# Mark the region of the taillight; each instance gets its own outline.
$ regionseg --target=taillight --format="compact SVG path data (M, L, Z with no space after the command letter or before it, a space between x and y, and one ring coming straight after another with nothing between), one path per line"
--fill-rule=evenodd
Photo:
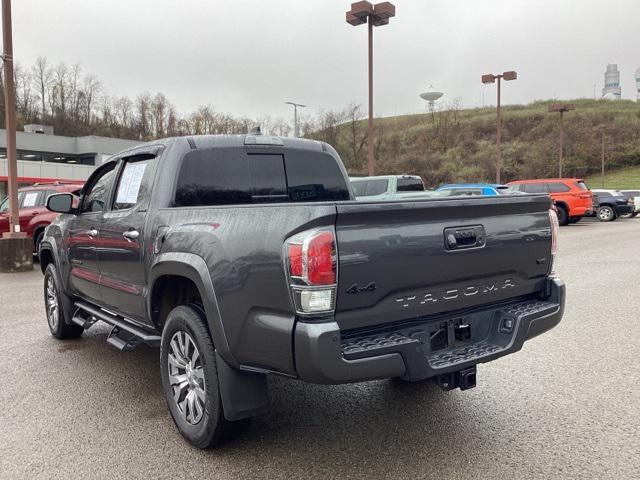
M304 315L316 315L333 313L335 304L335 298L337 271L337 259L335 235L333 229L314 229L297 234L289 238L285 243L286 261L292 295L297 313Z
M288 244L288 252L289 272L291 276L302 277L303 272L302 261L302 244Z
M549 209L548 213L549 215L550 226L551 236L551 263L549 271L550 274L554 274L555 270L557 253L557 249L559 232L559 224L558 217L556 213L553 209Z
M334 236L332 231L322 231L309 239L306 251L305 259L306 263L306 277L309 283L313 285L330 285L335 283L336 277L335 252L335 243Z

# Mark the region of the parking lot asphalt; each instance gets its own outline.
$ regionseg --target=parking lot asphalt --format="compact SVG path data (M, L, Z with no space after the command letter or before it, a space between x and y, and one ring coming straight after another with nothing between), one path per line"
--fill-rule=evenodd
M282 378L270 378L271 410L236 429L228 443L221 448L203 452L190 447L177 432L167 410L159 381L158 351L144 346L124 355L105 343L108 327L96 325L78 340L60 342L49 335L42 302L42 277L37 265L32 273L0 275L0 478L320 478L492 478L556 478L631 479L640 477L640 347L638 327L640 320L640 217L606 224L588 220L561 229L558 274L567 282L568 294L565 317L559 327L525 344L521 352L478 367L478 386L473 390L444 392L430 384L403 385L390 380L340 386L317 386Z

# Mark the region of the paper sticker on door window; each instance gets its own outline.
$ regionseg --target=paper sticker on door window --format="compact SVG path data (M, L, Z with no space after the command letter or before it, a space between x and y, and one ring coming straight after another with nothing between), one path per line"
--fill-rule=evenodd
M38 196L40 192L34 191L36 192L27 192L25 195L22 206L23 208L27 208L36 206Z
M118 204L130 204L135 205L137 202L140 189L145 170L147 163L130 163L126 165L120 180L116 202Z

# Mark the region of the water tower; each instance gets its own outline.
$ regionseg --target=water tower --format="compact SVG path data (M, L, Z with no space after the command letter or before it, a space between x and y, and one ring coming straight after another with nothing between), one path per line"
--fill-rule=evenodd
M435 91L433 85L430 85L428 91L420 94L419 96L427 102L428 108L430 113L433 113L435 109L435 102L445 94L442 92Z

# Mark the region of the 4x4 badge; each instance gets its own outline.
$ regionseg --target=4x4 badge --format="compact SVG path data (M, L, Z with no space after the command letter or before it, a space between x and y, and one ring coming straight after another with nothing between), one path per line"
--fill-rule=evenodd
M346 293L350 294L354 294L368 291L371 292L375 290L376 286L375 282L371 282L365 286L361 287L356 284L351 285L346 291Z

